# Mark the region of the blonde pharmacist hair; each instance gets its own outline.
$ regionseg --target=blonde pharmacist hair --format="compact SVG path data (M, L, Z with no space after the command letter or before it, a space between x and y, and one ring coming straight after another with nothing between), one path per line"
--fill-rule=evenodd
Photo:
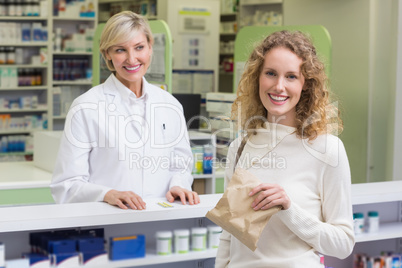
M140 32L144 33L147 39L149 45L152 46L154 42L153 36L149 24L145 18L131 11L123 11L112 16L106 23L101 35L100 42L100 51L105 62L110 71L114 72L116 71L113 64L111 60L108 60L106 56L108 49L115 45L124 43L132 39Z

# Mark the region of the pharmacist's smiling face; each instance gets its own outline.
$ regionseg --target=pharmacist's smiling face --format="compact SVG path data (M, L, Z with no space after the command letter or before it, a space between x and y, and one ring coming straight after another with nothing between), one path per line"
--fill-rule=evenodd
M151 60L152 48L143 32L139 32L132 39L124 43L118 44L109 48L107 51L107 59L112 61L116 72L116 76L125 86L134 91L142 89L142 78L145 74L149 66Z

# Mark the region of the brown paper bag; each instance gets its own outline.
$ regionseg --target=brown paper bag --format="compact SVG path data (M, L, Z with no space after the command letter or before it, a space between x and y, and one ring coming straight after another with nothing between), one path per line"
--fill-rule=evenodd
M281 210L281 206L277 206L266 210L260 210L256 211L252 209L251 205L256 196L251 197L248 195L253 188L261 184L258 178L249 172L240 168L236 168L235 172L226 189L222 197L214 208L206 213L206 217L234 236L251 250L255 251L261 232L265 227L272 215Z

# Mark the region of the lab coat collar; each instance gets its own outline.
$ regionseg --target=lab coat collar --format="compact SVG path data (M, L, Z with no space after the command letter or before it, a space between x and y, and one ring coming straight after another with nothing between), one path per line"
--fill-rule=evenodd
M141 97L137 98L137 96L117 79L115 75L112 73L105 82L104 85L104 93L108 95L119 95L122 100L134 99L138 99L138 100L143 98L146 100L148 97L148 93L147 88L148 83L143 76L142 81L142 93L143 93Z

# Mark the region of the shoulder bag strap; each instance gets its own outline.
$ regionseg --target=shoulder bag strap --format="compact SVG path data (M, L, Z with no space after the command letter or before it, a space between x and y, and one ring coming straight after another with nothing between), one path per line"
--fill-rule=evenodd
M245 145L247 142L249 138L249 134L247 134L242 140L240 145L237 151L235 160L233 168L233 172L234 171L241 155L245 146Z

